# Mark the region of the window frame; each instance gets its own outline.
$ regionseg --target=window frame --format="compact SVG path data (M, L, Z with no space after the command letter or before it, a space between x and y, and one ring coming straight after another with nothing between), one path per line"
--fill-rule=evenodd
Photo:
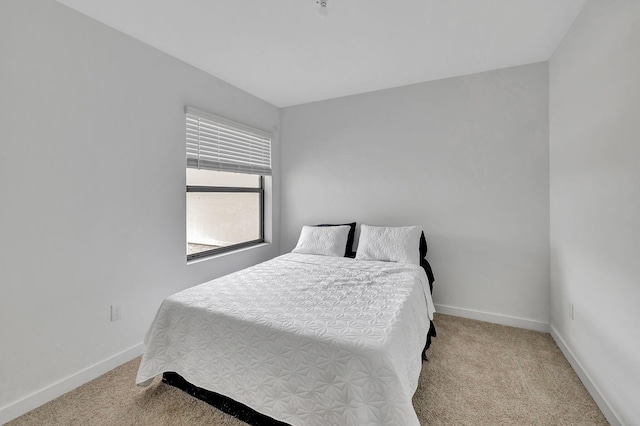
M186 193L192 192L195 193L259 193L259 214L260 238L258 239L230 245L187 255L187 262L208 257L215 255L258 245L265 242L264 235L264 210L265 206L264 199L265 188L263 175L259 175L259 187L237 187L215 186L202 186L186 185Z

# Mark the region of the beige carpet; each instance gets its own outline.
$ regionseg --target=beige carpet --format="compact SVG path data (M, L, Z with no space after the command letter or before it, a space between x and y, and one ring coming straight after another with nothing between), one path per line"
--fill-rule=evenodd
M546 334L438 314L435 321L438 334L429 352L431 360L423 364L419 387L413 399L416 411L423 425L604 425L608 424L596 405L550 336ZM61 397L9 423L10 426L37 425L239 425L245 424L172 387L162 384L158 379L148 388L137 388L134 383L139 359L136 359Z

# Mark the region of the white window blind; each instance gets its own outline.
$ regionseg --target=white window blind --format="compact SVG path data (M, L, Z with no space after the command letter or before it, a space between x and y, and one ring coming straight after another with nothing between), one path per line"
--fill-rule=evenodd
M264 175L271 175L271 137L268 133L226 120L190 107L186 107L186 145L187 167L191 168Z

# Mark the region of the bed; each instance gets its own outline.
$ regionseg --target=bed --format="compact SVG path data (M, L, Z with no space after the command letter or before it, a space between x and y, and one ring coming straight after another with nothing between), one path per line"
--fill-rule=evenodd
M417 386L423 354L435 332L431 321L435 311L431 297L432 274L421 261L409 263L364 259L365 255L350 258L341 241L333 241L335 255L317 254L317 248L296 251L172 295L163 302L145 339L146 347L137 376L137 384L144 385L163 373L165 382L179 387L202 399L217 400L217 406L253 424L332 425L419 425L411 400ZM238 416L237 405L249 408Z

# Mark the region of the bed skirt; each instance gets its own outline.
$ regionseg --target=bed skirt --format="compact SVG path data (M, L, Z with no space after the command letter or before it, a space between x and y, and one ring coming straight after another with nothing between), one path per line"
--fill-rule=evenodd
M162 382L177 388L240 420L254 426L289 426L288 424L277 420L258 412L247 406L223 395L196 386L188 382L181 376L174 372L164 372Z

